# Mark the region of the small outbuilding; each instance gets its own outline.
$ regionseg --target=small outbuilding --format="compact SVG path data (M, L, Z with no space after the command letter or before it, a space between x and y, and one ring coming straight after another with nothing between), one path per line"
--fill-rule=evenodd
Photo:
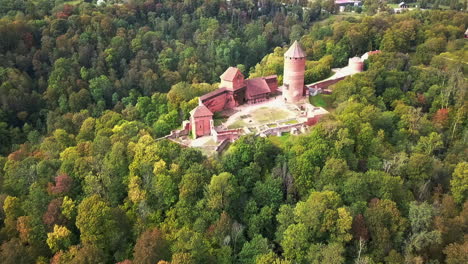
M190 123L192 131L193 137L196 138L211 135L211 129L213 117L213 113L202 103L200 101L200 104L194 109L190 112L191 117L190 118Z

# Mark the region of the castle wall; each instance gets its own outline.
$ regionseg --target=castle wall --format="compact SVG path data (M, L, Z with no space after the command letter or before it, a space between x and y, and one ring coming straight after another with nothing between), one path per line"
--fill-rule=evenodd
M233 100L232 95L230 92L224 89L217 89L218 92L213 93L213 92L208 95L210 96L204 96L200 98L203 104L213 113L221 111L225 109L226 105L230 106L231 105Z
M239 137L241 133L241 129L234 129L230 130L227 130L215 132L217 131L215 131L212 133L214 138L216 142L220 142L224 140L234 141Z
M309 126L312 126L316 124L322 117L326 115L327 114L320 114L316 115L312 117L307 118L307 122L305 123Z
M334 79L331 79L315 83L311 85L309 85L309 87L319 89L323 89L328 87L346 78L346 76L345 76Z

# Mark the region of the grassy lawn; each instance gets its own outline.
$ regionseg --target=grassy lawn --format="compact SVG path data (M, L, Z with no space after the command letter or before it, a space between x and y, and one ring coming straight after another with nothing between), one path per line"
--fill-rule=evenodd
M286 132L282 134L283 135L279 137L277 136L269 136L268 139L276 146L282 149L284 149L285 146L287 141L289 140L290 134L291 133Z
M299 122L295 119L293 120L292 120L282 123L285 124L296 124Z
M322 107L326 109L331 108L332 104L332 99L331 95L322 94L318 94L318 95L309 97L309 100L311 104L318 107Z
M282 109L277 109L265 107L262 107L251 113L252 119L257 122L261 124L262 123L267 123L272 122L276 120L287 119L290 115L291 114L287 111Z
M228 126L229 129L233 129L245 127L247 124L242 120L238 120L232 123L232 124Z
M222 124L224 122L226 122L227 118L226 118L220 117L222 118L215 118L214 121L214 126L218 126Z

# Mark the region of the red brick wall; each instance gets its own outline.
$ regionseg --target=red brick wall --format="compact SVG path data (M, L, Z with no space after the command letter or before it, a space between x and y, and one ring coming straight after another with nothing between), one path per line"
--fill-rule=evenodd
M272 93L276 93L278 89L278 83L277 78L268 78L270 79L265 79L265 82L266 80L268 87L269 85L270 90Z
M217 112L237 106L237 105L234 99L232 92L225 92L207 99L201 101L210 111L214 113Z
M307 123L308 126L310 126L314 125L319 121L321 117L322 117L326 114L321 114L323 115L316 115L312 117L310 117L308 118L306 123Z
M201 102L212 112L218 112L224 109L227 99L227 93L221 93L221 94L203 101Z
M231 140L229 141L233 141L235 140L239 137L241 129L237 129L235 130L230 130L222 131L218 132L216 140L218 141L216 142L220 142L226 139Z
M344 79L346 77L342 77L335 79L327 80L313 84L314 85L307 85L313 88L319 88L323 89L328 87Z

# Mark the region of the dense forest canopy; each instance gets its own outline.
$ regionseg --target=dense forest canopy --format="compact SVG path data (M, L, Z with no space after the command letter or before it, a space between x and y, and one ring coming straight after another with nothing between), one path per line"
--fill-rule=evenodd
M0 197L0 259L2 263L256 263L356 263L360 264L385 263L466 263L468 259L468 217L467 40L463 37L468 24L468 13L455 11L418 10L396 15L380 1L365 1L364 11L337 16L333 1L173 1L130 1L124 4L109 3L100 6L84 1L0 0ZM178 127L197 103L197 97L216 88L221 73L229 66L237 66L249 77L277 74L282 81L283 53L292 40L299 40L307 53L306 83L329 77L332 68L344 66L349 58L373 50L382 50L366 62L366 71L348 78L332 87L334 93L326 98L331 113L305 135L262 138L244 136L220 156L206 157L198 149L186 148L159 138ZM445 5L458 10L460 1L426 1L428 5Z

